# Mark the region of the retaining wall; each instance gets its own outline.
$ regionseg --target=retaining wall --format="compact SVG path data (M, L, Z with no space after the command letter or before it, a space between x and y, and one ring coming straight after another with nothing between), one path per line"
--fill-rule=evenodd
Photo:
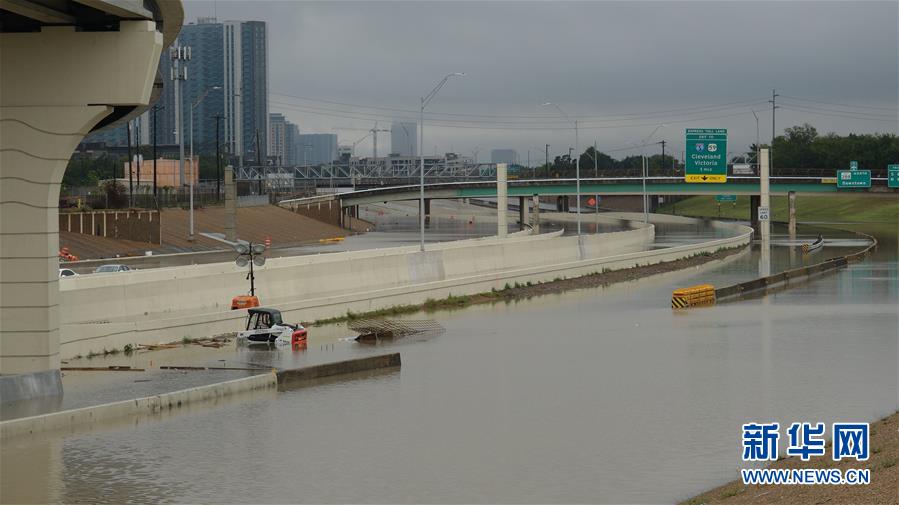
M483 238L431 245L426 252L419 252L417 246L271 259L255 272L261 304L281 309L286 321L306 321L406 304L418 304L429 298L479 293L502 288L506 283L547 281L559 277L574 277L608 269L619 269L671 260L749 243L752 229L740 225L720 223L735 230L736 237L663 249L643 250L654 238L654 228L619 216L608 219L626 221L633 230L584 236L561 236L559 232L534 236L515 234L505 239ZM233 262L165 268L114 274L96 274L69 279L61 289L61 358L127 345L155 343L235 331L241 326L245 312L229 310L231 296L247 292L246 269L236 267ZM679 222L697 222L689 218L677 218Z

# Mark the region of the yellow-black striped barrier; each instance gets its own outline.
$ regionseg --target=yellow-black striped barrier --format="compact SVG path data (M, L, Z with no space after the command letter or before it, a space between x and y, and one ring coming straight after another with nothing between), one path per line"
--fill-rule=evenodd
M681 288L673 291L671 301L672 310L704 305L714 305L716 301L715 289L713 285L706 284L685 288Z

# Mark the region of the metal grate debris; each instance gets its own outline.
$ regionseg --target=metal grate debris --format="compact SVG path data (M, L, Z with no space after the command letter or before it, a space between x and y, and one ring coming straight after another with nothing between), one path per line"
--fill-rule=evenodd
M356 340L397 338L415 334L438 334L446 331L439 323L433 320L398 320L376 319L359 319L348 322L347 327L355 332L360 333Z

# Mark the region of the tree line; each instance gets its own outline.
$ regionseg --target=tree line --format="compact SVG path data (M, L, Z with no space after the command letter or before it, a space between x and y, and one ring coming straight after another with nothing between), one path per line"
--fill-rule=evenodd
M776 137L771 151L774 174L791 169L818 169L829 171L848 169L850 161L859 161L859 169L868 169L879 174L885 173L888 164L899 164L899 136L890 133L872 134L851 134L843 136L832 133L820 135L814 126L806 123L785 129L783 134ZM592 145L580 155L581 178L591 178L597 171L600 177L614 173L640 174L642 166L642 157L631 155L619 160L601 151L594 153ZM576 170L575 158L564 155L556 157L548 164L529 169L522 169L521 177L574 178ZM660 153L648 156L649 174L653 176L678 175L683 173L683 163L666 153L664 159ZM745 152L733 156L729 161L733 163L755 163L758 148L770 148L770 143L757 146L753 143Z

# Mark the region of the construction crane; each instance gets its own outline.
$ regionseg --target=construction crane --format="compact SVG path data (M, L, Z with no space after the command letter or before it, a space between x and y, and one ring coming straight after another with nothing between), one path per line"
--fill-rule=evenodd
M362 141L370 136L373 138L373 158L377 161L377 146L378 132L390 132L390 129L378 129L378 122L375 122L374 127L370 129L335 127L334 130L355 131L363 131L368 132L366 135L352 143L352 155L355 156L355 146Z

